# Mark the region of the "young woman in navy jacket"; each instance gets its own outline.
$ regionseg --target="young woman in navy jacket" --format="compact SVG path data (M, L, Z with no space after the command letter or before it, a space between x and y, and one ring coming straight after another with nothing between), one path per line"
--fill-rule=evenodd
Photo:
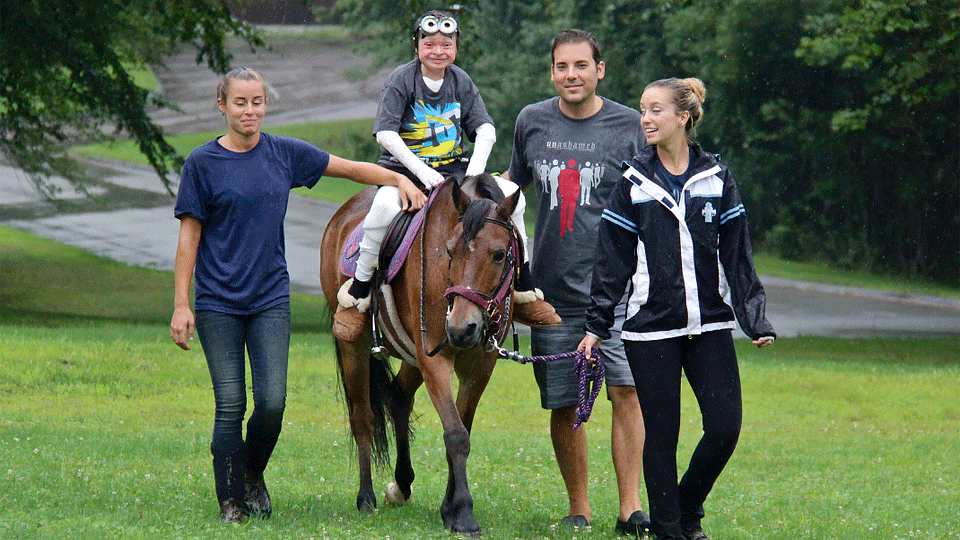
M579 348L588 353L610 334L615 306L629 288L629 300L622 335L640 401L646 432L643 461L652 530L657 539L707 540L702 528L703 504L737 444L742 421L741 385L732 335L736 320L758 348L771 344L777 335L765 316L765 294L754 268L744 207L732 175L718 157L703 150L693 139L706 92L700 79L673 79L659 80L647 86L641 98L642 125L649 146L624 166L624 174L609 200L601 222L585 336ZM686 374L702 413L704 433L681 480L677 481L677 445L679 436L681 373Z

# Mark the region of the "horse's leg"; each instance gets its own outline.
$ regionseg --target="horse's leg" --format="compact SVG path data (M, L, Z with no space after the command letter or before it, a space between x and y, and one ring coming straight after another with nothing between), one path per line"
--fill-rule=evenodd
M464 358L456 365L456 372L460 383L457 396L457 408L462 421L469 433L472 429L472 424L482 395L491 378L493 370L496 364L496 357L485 353L473 357Z
M386 500L392 504L402 505L408 502L412 493L412 486L415 476L411 461L410 446L410 416L412 412L416 392L423 382L423 377L418 368L404 362L401 366L394 383L397 389L396 395L401 401L393 407L396 448L397 455L395 471L395 483L390 484L387 489Z
M372 484L371 455L373 447L374 421L371 405L369 378L370 374L369 359L369 343L363 343L366 339L362 338L356 343L337 342L341 357L344 392L348 405L351 432L357 446L359 471L359 488L356 501L358 510L363 514L372 513L376 507L376 498Z
M434 406L438 413L444 430L444 441L449 473L446 494L441 505L441 516L445 527L455 534L466 536L480 536L480 527L473 514L473 500L469 490L466 472L466 464L470 449L469 433L462 421L452 394L452 361L439 355L429 360L421 355L420 364L425 384ZM431 366L424 366L425 362L429 362Z
M459 381L459 386L456 399L457 412L464 428L467 432L467 453L469 453L469 436L480 399L491 377L496 359L487 355L475 356L471 355L457 362L456 371ZM472 496L469 492L467 481L465 461L468 456L464 455L463 474L458 476L459 470L453 466L449 467L446 494L442 508L446 507L448 512L455 512L464 495L469 499L471 520L472 518Z

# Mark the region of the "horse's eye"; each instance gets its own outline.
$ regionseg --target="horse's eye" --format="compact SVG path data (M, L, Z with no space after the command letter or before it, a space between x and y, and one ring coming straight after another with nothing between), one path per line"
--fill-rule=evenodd
M506 251L504 250L497 250L493 255L493 261L498 264L503 262L505 260L506 256Z

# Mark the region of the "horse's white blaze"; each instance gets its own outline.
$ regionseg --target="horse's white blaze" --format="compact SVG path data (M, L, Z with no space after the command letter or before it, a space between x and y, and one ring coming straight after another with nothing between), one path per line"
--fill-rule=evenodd
M385 496L384 494L385 501L389 504L400 506L404 506L409 503L409 499L405 499L399 487L395 482L392 482L387 485ZM412 489L411 491L411 497L412 495Z

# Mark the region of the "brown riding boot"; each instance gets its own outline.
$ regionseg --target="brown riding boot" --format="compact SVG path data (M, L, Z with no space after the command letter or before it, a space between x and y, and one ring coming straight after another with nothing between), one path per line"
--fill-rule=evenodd
M514 321L535 328L539 328L560 325L562 321L551 304L545 301L542 292L538 289L534 289L529 291L515 291L514 296Z
M367 311L370 304L369 292L370 286L369 282L356 282L352 278L344 283L337 295L338 306L334 315L333 332L336 339L351 343L357 341L365 328L367 321Z
M345 308L340 304L334 316L333 333L336 338L343 341L352 343L358 340L365 326L367 318L366 313L361 313L356 306Z

